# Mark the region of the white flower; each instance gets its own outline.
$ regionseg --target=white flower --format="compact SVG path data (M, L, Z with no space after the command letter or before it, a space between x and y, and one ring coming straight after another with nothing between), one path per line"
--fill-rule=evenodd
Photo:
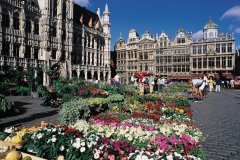
M56 132L56 128L54 128L53 127L52 132Z
M80 144L80 143L75 142L74 144L73 142L73 147L74 147L78 149L79 149L81 145Z
M13 133L14 131L14 127L8 127L10 128L5 128L4 132L9 133Z
M55 143L57 139L54 137L50 140L54 143Z
M171 155L169 155L165 158L167 158L167 160L173 160L173 156Z
M100 155L97 153L94 154L94 159L99 159Z
M142 158L142 160L148 160L148 157L145 155L143 155Z
M80 150L80 152L85 152L86 150L86 148L85 147L81 147Z
M60 151L64 151L65 147L63 146L61 146L60 149Z
M38 139L41 139L42 138L44 134L42 133L38 133L37 136Z
M85 142L81 142L81 146L85 146Z

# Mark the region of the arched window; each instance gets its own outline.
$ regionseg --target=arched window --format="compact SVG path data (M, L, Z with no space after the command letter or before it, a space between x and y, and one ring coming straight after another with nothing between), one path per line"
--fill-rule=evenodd
M6 28L9 28L10 26L10 18L9 13L7 9L3 9L2 16L2 26Z
M26 33L31 33L31 28L32 28L31 24L31 20L29 16L27 16L26 19L26 24L25 29Z
M14 29L19 30L20 26L19 13L18 12L14 12L13 17L13 25Z

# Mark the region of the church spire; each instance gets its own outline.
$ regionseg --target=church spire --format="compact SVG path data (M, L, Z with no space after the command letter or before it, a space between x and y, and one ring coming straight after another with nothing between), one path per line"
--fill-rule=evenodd
M108 4L107 2L105 6L105 11L103 12L108 13L109 13Z

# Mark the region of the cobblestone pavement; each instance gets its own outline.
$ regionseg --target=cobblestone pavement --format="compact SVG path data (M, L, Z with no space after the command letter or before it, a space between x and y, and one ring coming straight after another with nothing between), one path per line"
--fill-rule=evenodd
M17 110L17 113L13 113L13 115L8 117L0 118L0 128L1 130L6 127L12 126L21 127L26 126L24 127L29 127L34 125L38 125L43 121L53 123L58 123L58 120L59 116L58 111L59 109L45 106L41 106L42 101L41 98L35 99L30 98L32 97L17 96L13 96L15 97L7 97L10 101L14 102Z
M234 90L222 90L222 93L209 93L208 98L200 102L196 102L192 103L193 113L193 118L197 126L202 130L204 135L206 138L204 145L204 148L208 159L213 160L220 160L225 159L236 160L240 160L240 91L238 90L232 91Z

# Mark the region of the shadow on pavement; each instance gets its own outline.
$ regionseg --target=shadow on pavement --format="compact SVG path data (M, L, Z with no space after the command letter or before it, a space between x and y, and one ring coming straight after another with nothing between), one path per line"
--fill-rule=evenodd
M22 118L23 119L19 119L12 121L11 121L4 123L0 124L0 130L1 130L7 127L14 126L16 127L21 125L22 124L26 122L30 122L35 120L38 119L46 117L50 117L50 116L58 114L58 110L53 110L55 111L51 111L40 113L34 114L28 117Z

